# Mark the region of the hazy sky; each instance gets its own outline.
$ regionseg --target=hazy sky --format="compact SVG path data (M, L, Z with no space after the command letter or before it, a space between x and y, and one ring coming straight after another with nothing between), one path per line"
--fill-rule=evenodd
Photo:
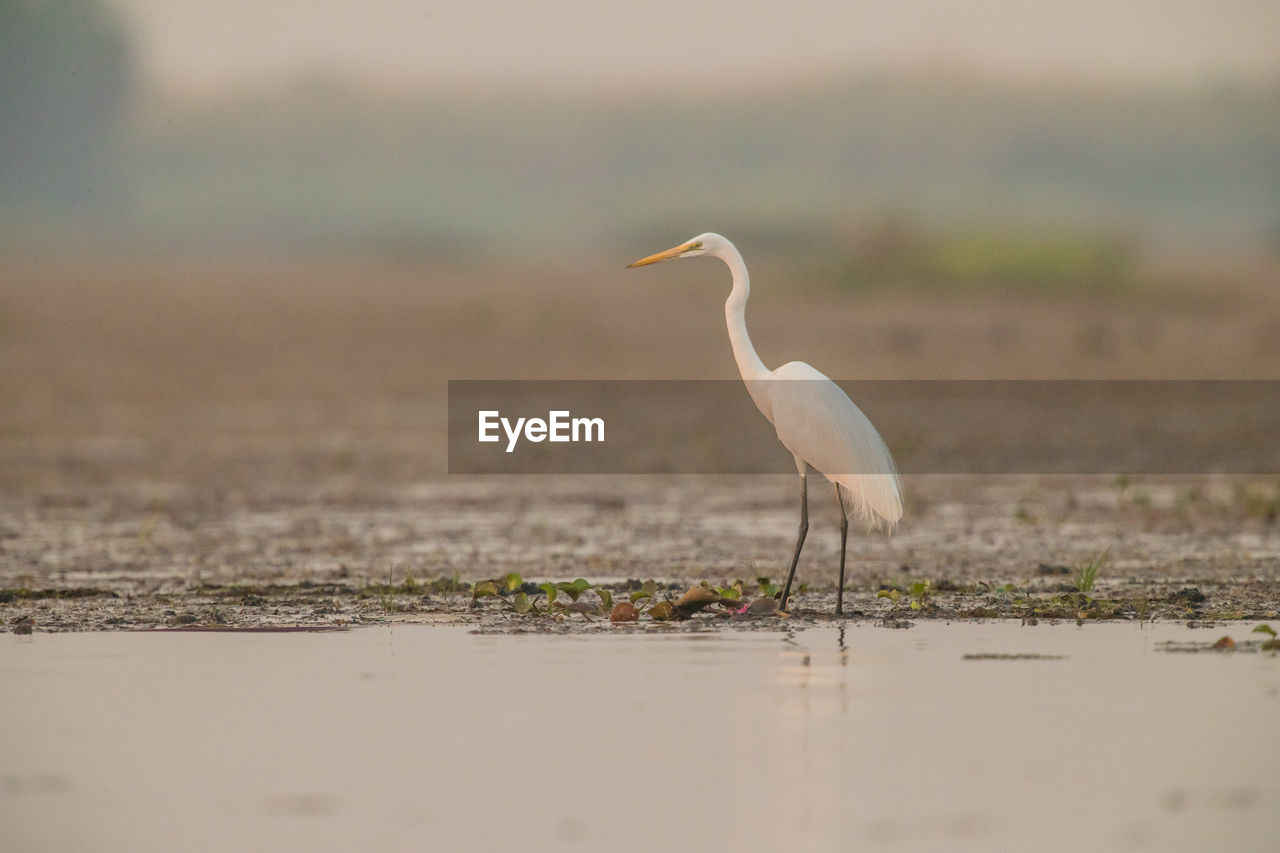
M467 86L533 87L581 91L734 89L869 71L964 71L1012 77L1048 77L1124 83L1280 76L1280 0L875 0L787 0L657 0L645 3L611 3L606 0L223 0L111 0L135 26L147 80L163 89L187 93L215 93L229 88L271 86L306 77L329 76L382 86L439 89Z

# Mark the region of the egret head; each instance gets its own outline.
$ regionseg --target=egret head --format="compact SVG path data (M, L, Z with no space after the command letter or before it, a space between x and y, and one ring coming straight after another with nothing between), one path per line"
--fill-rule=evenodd
M719 234L708 232L699 235L675 247L638 260L628 265L628 269L644 266L662 261L679 258L687 258L708 255L716 255L723 249L731 246L728 240Z

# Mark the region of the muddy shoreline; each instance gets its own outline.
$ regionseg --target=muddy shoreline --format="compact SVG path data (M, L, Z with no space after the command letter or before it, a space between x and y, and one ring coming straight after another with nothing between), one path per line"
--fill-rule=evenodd
M1266 621L1280 618L1280 583L1200 579L1193 587L1181 581L1150 582L1133 580L1101 584L1087 594L1048 578L1020 588L1012 585L931 583L923 596L911 594L912 586L886 585L886 590L846 590L844 616L834 616L834 591L806 591L794 595L788 613L754 616L718 606L687 616L676 614L659 619L645 613L632 623L612 624L594 589L583 593L574 609L547 613L545 594L529 596L536 612L516 613L508 597L473 598L468 584L450 579L412 580L389 587L362 579L334 582L195 584L153 592L117 592L107 587L0 589L0 615L5 631L31 632L161 630L252 630L327 629L404 623L466 625L485 631L543 633L633 629L661 630L780 629L854 621L901 629L919 620L1020 620L1022 624L1105 621L1182 622L1194 627L1214 627L1221 623ZM600 585L613 599L624 600L640 581ZM682 583L662 583L653 599L674 601L681 595Z

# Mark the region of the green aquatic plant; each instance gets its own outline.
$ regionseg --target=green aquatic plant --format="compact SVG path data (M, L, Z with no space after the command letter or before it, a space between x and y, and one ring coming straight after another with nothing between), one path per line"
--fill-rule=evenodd
M1253 629L1252 633L1261 633L1269 635L1269 639L1265 640L1261 646L1261 650L1275 652L1280 649L1280 638L1278 638L1277 633L1269 624L1264 623L1258 625Z
M394 569L394 564L388 565L388 578L386 586L379 594L380 603L384 612L395 612L396 606L394 599L393 577Z
M598 588L583 578L560 582L542 582L534 586L546 596L546 604L542 608L526 589L524 579L516 573L509 573L499 579L477 583L472 589L472 599L473 605L482 598L491 597L498 599L504 607L518 614L561 618L570 613L579 613L585 616L592 612L600 611L607 613L612 607L612 595L610 591ZM594 589L601 600L599 605L594 605L578 599L584 592ZM569 599L566 604L561 597Z
M644 581L639 590L634 590L630 595L630 602L634 605L638 605L643 601L654 598L658 589L656 582L652 580Z
M659 601L654 603L643 611L654 621L667 621L671 620L674 614L674 607L670 601Z
M900 601L902 594L900 590L896 588L889 588L887 589L880 589L877 593L877 599L886 599L890 600L896 609Z
M929 595L931 588L931 581L927 579L912 583L908 589L908 593L910 600L910 606L913 611L919 611L928 608L930 604L929 599Z
M593 588L593 585L584 579L578 578L570 582L560 582L555 584L556 589L568 595L572 601L576 602L581 594L587 590Z
M736 600L740 600L742 596L743 588L742 580L738 580L733 584L723 587L715 588L715 590L721 597Z
M1099 555L1086 562L1078 565L1074 581L1076 588L1082 595L1086 595L1092 590L1100 570L1107 560L1109 553L1109 547Z
M1150 600L1145 596L1138 596L1131 601L1135 614L1140 622L1144 622L1147 618L1150 610Z

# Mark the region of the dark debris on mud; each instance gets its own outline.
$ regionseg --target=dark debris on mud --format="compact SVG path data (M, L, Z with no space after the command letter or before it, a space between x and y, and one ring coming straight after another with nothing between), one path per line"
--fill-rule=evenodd
M646 613L631 622L612 622L595 590L588 590L570 610L516 613L501 598L472 598L471 584L452 578L388 585L347 577L329 581L208 583L164 583L148 589L130 581L87 587L0 588L0 629L17 633L58 631L337 628L393 623L462 624L485 633L628 633L790 629L851 619L892 628L909 628L916 620L955 620L1016 619L1027 625L1068 620L1185 621L1192 625L1280 618L1280 582L1201 579L1193 585L1179 582L1118 581L1101 584L1086 594L1044 578L1016 584L938 582L925 595L913 595L907 586L893 599L885 594L895 587L882 583L846 592L844 616L836 617L834 589L793 594L787 613L769 612L770 608L709 607L691 615L674 610L671 618L659 622ZM659 584L656 600L676 603L691 581L673 580ZM599 585L621 599L635 587L635 581ZM546 601L537 587L526 583L535 606Z

